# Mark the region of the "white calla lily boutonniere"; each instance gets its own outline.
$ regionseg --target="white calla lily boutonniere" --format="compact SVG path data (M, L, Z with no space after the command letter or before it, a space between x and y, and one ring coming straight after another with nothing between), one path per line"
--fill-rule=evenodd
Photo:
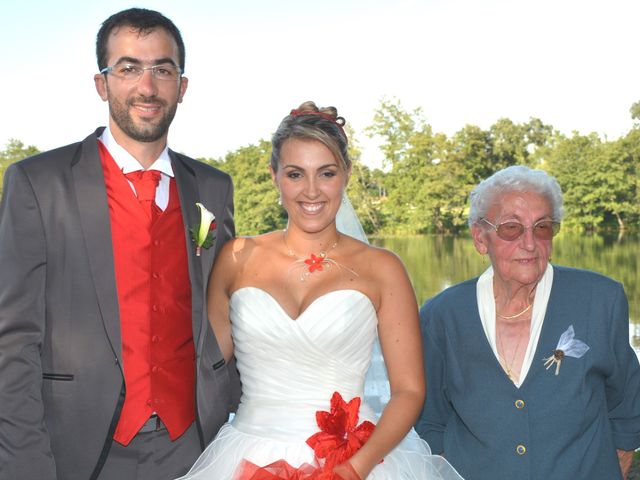
M198 225L190 230L192 239L196 245L196 256L200 256L202 247L203 248L209 249L214 243L217 224L215 220L215 215L211 212L201 203L196 203L196 207L199 209L200 215L200 221Z
M556 348L551 356L543 359L545 368L548 370L552 365L556 364L555 375L558 376L562 359L566 356L576 358L581 358L590 348L587 344L575 338L575 333L573 325L570 325L568 329L561 335Z

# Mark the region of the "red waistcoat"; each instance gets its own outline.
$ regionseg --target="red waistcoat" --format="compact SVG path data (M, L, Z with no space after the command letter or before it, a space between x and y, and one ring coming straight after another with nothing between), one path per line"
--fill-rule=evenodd
M113 439L126 446L154 411L158 414L166 426L172 440L178 438L195 420L195 353L192 330L191 293L184 228L177 189L174 178L170 180L169 204L164 212L158 210L152 221L144 211L126 178L102 143L98 141L103 167L109 208L122 341L123 366L126 389L125 401Z

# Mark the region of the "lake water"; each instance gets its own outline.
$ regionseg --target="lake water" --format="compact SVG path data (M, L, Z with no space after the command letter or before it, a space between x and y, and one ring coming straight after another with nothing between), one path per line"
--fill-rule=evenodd
M426 300L447 287L478 275L489 266L476 251L469 236L415 236L408 237L374 238L370 243L390 249L400 256L405 263L414 286L420 306ZM640 358L640 276L639 272L640 238L637 234L620 237L600 235L582 235L573 233L561 232L554 240L552 260L554 264L597 271L623 283L629 301L630 313L630 340Z

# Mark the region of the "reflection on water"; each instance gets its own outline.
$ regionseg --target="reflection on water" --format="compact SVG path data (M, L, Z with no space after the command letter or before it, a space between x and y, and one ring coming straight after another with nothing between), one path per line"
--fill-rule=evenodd
M416 236L372 239L372 244L384 247L393 251L400 256L405 263L414 286L419 305L447 287L478 275L488 267L488 263L477 253L469 236ZM554 264L587 269L599 272L621 282L624 286L629 301L630 313L630 336L631 342L640 358L640 280L638 261L640 249L640 239L637 235L627 235L622 238L614 236L586 235L562 232L554 239L553 260Z

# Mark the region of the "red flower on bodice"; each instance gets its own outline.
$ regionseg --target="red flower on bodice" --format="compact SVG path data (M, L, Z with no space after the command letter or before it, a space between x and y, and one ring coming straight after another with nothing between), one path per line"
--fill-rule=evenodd
M308 273L312 273L316 270L323 271L323 265L326 256L321 255L317 256L313 253L311 253L309 258L305 259L304 262L308 267Z

